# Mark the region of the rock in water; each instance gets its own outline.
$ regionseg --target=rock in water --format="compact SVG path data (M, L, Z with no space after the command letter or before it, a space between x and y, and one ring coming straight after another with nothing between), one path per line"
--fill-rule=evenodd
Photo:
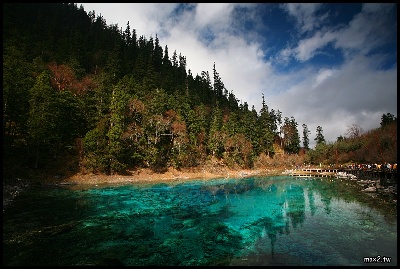
M376 192L376 187L370 186L372 187L369 187L363 190L363 192Z

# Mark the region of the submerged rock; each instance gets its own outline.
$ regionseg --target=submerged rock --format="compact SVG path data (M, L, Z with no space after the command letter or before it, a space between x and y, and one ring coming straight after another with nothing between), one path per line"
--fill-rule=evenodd
M31 186L29 180L24 179L16 178L16 180L7 184L3 181L3 211L4 211L6 207L10 205L14 200L16 196L20 194L24 191Z
M370 187L367 188L361 191L365 192L376 192L376 187L370 186L372 187Z

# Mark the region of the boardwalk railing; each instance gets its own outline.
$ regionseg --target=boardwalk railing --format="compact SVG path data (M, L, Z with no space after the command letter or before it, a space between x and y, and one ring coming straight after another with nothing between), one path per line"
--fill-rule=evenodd
M367 170L359 169L348 169L344 168L340 169L326 168L328 169L318 168L304 168L298 169L286 170L282 173L290 176L303 177L331 177L353 179L370 179L381 180L392 183L397 183L397 170L377 170L371 169Z
M305 169L300 169L286 170L282 173L290 176L303 177L336 177L334 176L338 173L338 169L328 169L312 168L309 168Z

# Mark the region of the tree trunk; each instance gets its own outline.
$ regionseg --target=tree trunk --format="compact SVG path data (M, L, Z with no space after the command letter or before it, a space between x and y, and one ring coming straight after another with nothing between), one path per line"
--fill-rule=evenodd
M38 167L38 159L39 151L39 147L37 144L36 156L35 165L35 169L39 168Z

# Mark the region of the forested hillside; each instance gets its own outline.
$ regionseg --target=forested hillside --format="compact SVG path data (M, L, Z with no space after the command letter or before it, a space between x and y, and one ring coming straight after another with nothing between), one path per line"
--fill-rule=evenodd
M29 156L29 163L36 167L45 165L54 156L58 156L68 150L78 150L81 168L110 173L123 172L127 167L146 166L154 168L172 165L176 167L200 165L209 156L221 157L245 167L251 167L254 158L263 152L272 156L274 136L279 135L279 124L285 124L285 143L287 151L296 152L299 148L299 138L294 118L282 121L280 112L268 108L264 101L261 112L249 107L246 102L239 102L232 91L226 89L214 63L209 64L214 68L211 75L207 71L194 75L186 67L186 57L175 51L170 52L166 44L163 49L157 37L138 36L135 29L131 29L128 21L124 30L115 25L107 25L104 17L96 16L95 11L87 13L73 4L5 4L4 9L4 51L3 55L4 101L3 135L6 148L24 147Z
M176 168L198 166L210 158L223 158L227 164L250 169L260 155L273 157L278 146L289 154L297 154L300 149L300 138L298 124L294 118L282 117L281 111L270 108L262 95L262 109L257 111L243 100L238 100L233 92L224 86L223 79L218 72L218 63L210 63L211 74L207 71L193 75L186 65L186 57L177 51L169 51L167 44L160 44L157 36L145 37L131 27L129 21L125 26L107 25L106 19L92 11L86 12L75 4L9 4L3 4L3 168L10 170L41 168L45 169L55 163L84 171L113 174L140 167L149 167L156 170L171 166Z
M369 130L365 132L358 125L354 124L348 127L347 132L344 136L339 136L335 142L326 143L325 141L322 141L316 145L315 149L309 151L307 157L307 162L314 163L323 163L327 165L332 164L358 163L363 164L372 164L397 163L397 119L394 115L387 113L382 115L381 120L380 127L375 129Z

